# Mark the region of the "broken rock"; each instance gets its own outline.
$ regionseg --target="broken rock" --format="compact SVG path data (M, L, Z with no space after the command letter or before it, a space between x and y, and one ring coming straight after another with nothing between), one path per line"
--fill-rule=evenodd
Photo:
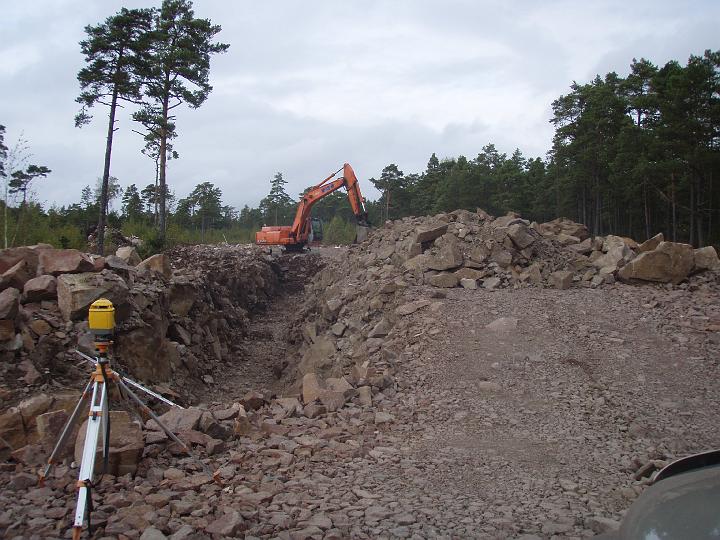
M563 290L571 287L573 279L573 272L567 271L555 271L550 276L550 282L554 288Z
M168 279L172 278L172 270L168 256L164 254L156 254L137 264L137 269L146 269L161 275Z
M0 292L0 319L7 319L11 320L18 316L20 296L20 290L11 287Z
M720 260L714 247L710 246L705 247L694 250L694 264L695 270L715 270L720 269Z
M518 249L522 250L534 243L535 239L530 232L527 226L523 223L516 223L509 226L508 229L507 234Z
M115 255L122 260L127 264L131 266L136 266L140 264L141 260L136 250L133 246L124 246L119 248L118 248Z
M419 229L414 239L414 243L420 244L433 241L447 233L448 226L449 225L445 224L443 225L431 228L423 228Z
M303 401L306 405L312 403L320 397L325 388L321 381L315 373L308 373L304 375L302 382L302 393Z
M181 409L174 407L167 412L159 417L161 421L167 428L173 432L179 432L195 430L198 426L203 413L201 409L193 408ZM154 420L150 420L147 424L148 429L159 430L161 429Z
M63 274L68 274L90 272L94 270L94 264L91 258L86 254L74 249L44 249L39 252L39 260L38 275L49 274L56 276Z
M29 280L25 284L23 290L23 301L27 303L39 302L43 300L54 300L57 296L57 286L56 277L49 275L44 275Z
M658 233L658 234L647 240L638 246L638 252L642 253L654 250L658 247L660 243L664 241L664 237L663 233Z
M694 265L694 255L692 245L669 242L661 242L655 250L642 253L619 270L618 276L624 280L641 280L645 281L678 283L682 281L688 276Z
M116 318L121 319L121 306L127 303L128 293L128 287L124 280L111 272L106 271L99 273L62 274L57 280L58 306L66 321L76 320L87 317L87 311L92 302L103 297L114 303L116 312Z
M458 276L452 273L446 273L444 272L439 274L430 276L428 279L428 283L434 287L443 288L453 288L458 286L459 282Z
M139 460L142 455L144 444L141 426L136 422L132 421L127 411L110 411L110 421L111 425L110 436L110 447L107 473L117 476L128 474L135 474ZM81 427L76 441L74 457L76 462L81 462L87 426L87 420ZM100 436L96 453L95 469L97 473L102 470L103 463L102 450L102 440Z

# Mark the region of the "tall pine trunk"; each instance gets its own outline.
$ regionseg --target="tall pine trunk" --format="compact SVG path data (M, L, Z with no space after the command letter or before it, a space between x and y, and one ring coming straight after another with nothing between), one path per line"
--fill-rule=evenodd
M647 179L644 180L643 187L644 210L645 230L645 238L648 239L651 237L650 232L650 221L648 201L647 188Z
M97 253L102 256L104 253L104 241L106 222L106 217L108 202L108 189L112 147L116 111L118 95L117 84L114 88L110 107L106 146L104 166L101 191L101 197L99 203L99 219L96 233L97 243Z
M674 173L671 173L671 205L672 227L672 241L677 243L677 219L676 198L675 181L675 177Z
M159 204L160 208L159 215L159 236L164 247L166 236L166 183L167 141L168 132L167 128L169 111L169 93L170 83L168 74L165 81L165 89L162 112L162 125L160 129L161 134L159 151L160 155L159 188Z
M688 243L693 245L694 241L695 233L695 221L696 217L695 198L695 189L694 182L691 178L690 182L690 227L689 238Z

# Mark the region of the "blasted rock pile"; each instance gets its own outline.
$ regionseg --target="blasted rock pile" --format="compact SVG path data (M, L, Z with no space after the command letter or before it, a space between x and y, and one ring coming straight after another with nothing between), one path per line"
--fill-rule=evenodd
M87 309L94 300L104 296L115 304L117 325L114 343L119 368L132 377L157 386L178 401L192 402L194 389L219 364L230 361L234 346L247 330L250 312L266 304L277 288L279 270L261 251L252 246L198 246L178 248L168 254L158 254L141 261L133 248L120 248L115 256L98 257L70 249L61 250L45 245L0 250L0 398L5 409L0 419L0 439L4 454L15 452L43 437L35 428L35 417L60 410L70 413L73 405L67 394L78 396L77 390L87 381L88 369L72 350L77 348L93 355L92 335L87 330ZM172 392L170 386L184 388L182 395ZM47 399L37 399L36 394L47 395Z
M487 289L530 287L550 287L559 289L612 286L617 280L677 284L692 274L709 270L709 276L717 275L720 263L713 247L695 249L685 244L667 242L659 235L640 245L631 239L615 236L591 237L585 226L563 218L541 224L528 222L516 214L494 218L483 211L460 210L446 214L392 221L373 231L367 241L353 247L332 264L327 266L308 287L305 303L296 318L291 336L300 352L295 362L285 366L287 379L298 387L308 374L322 378L352 377L353 372L369 365L376 378L375 392L391 384L393 369L392 354L386 344L402 329L404 317L419 310L431 312L434 297L444 297L446 288ZM427 331L432 330L432 316L428 316Z

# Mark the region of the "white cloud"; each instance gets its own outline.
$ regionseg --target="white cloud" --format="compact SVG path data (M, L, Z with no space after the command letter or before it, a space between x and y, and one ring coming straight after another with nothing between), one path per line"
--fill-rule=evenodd
M198 183L209 179L223 189L225 202L237 206L254 205L267 193L270 177L279 170L285 174L291 195L319 180L346 161L352 162L368 192L374 193L364 179L378 175L384 166L394 161L406 172L423 170L432 151L441 156L475 156L489 141L508 154L518 147L528 156L543 156L551 144L550 105L575 80L584 81L611 70L625 73L633 57L643 56L661 64L674 57L683 63L689 54L720 48L716 30L720 4L708 0L686 5L670 1L609 2L543 1L391 0L238 3L195 0L195 13L224 26L218 39L232 44L229 53L213 58L211 76L214 92L199 110L178 109L178 162L172 162L167 176L177 195L184 196ZM0 122L7 126L10 140L23 130L38 161L54 169L39 191L42 199L64 204L76 201L84 184L93 184L102 171L106 110L98 107L93 124L78 131L72 124L78 87L75 76L83 61L77 43L83 36L83 25L96 24L121 7L147 7L141 0L96 2L47 0L40 4L14 4L0 23L4 49L0 57ZM141 139L131 132L126 112L121 112L111 171L124 184L148 185L154 178L153 162L140 154Z

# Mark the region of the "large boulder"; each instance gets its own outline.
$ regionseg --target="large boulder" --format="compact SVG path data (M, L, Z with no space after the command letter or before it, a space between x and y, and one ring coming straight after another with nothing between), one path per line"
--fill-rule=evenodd
M572 221L566 218L558 218L553 221L537 225L537 230L541 232L541 234L548 236L561 235L571 236L577 238L579 243L589 237L589 233L586 226Z
M172 373L172 366L176 357L176 352L171 343L165 337L167 331L168 323L166 319L158 318L149 324L118 333L115 338L114 348L117 355L127 367L134 377L146 382L160 382L169 380Z
M169 280L172 276L172 270L168 256L164 254L156 254L144 260L137 265L137 269L146 269L157 273Z
M460 279L456 274L443 272L439 274L430 276L427 279L428 283L434 287L443 288L453 288L458 286Z
M38 257L40 252L45 249L53 249L52 246L45 244L39 244L35 246L25 246L0 250L0 274L4 273L21 261L25 261L27 266L28 271L31 276L36 275L38 266Z
M432 227L422 228L418 229L414 238L413 243L421 244L433 241L447 233L448 224L444 224L436 227Z
M134 246L124 246L119 248L118 248L115 255L124 261L128 265L134 266L138 265L142 261L136 250Z
M108 466L107 473L116 476L128 474L134 475L144 449L144 443L141 425L137 421L132 421L127 411L109 411L111 428L110 433ZM76 440L74 455L76 463L81 463L87 427L87 420L81 427ZM95 472L100 473L103 467L102 444L102 437L98 437L98 443L95 460Z
M55 277L50 275L43 275L38 277L31 279L25 283L23 290L23 302L28 303L39 302L43 300L54 300L57 296L57 281Z
M86 254L74 249L44 249L39 251L38 275L48 274L56 276L63 274L70 274L88 272L92 272L95 268L92 258Z
M127 305L128 297L128 288L125 282L120 276L108 271L97 273L63 274L57 280L57 286L58 306L66 321L77 320L87 317L88 309L93 302L100 298L106 298L114 304L116 312L116 320L122 320L128 313Z
M516 223L509 226L507 233L508 237L512 240L513 244L520 250L524 249L534 243L535 237L530 232L529 228L523 223Z
M684 280L692 270L694 265L694 255L692 245L669 242L661 242L655 250L642 253L623 267L617 274L623 280L638 280L668 283L666 282L678 283Z
M11 287L0 292L0 319L6 319L13 320L18 314L20 295L20 290Z
M34 271L31 271L26 260L21 260L12 267L3 273L0 277L0 289L7 287L11 287L22 290L26 282L35 275Z
M654 250L658 247L660 243L664 241L664 237L663 233L658 233L658 234L648 239L642 243L638 247L638 252L642 253Z
M186 409L182 409L174 407L167 412L160 416L159 419L165 427L174 433L188 432L198 428L203 412L201 409L191 407ZM157 430L163 429L154 420L150 420L147 424L148 429Z
M181 317L186 317L194 305L197 295L196 288L190 283L186 283L175 281L170 285L169 292L169 306L172 313Z
M694 262L695 270L699 271L704 270L715 270L720 269L720 260L714 247L710 246L705 247L694 250Z
M311 403L320 398L325 389L325 386L320 378L313 372L309 372L304 375L302 381L302 392L303 402L307 404Z
M573 272L567 271L556 271L551 274L549 279L551 284L554 288L563 290L568 289L572 286L573 278L574 275Z
M314 343L310 346L303 356L298 366L300 373L304 374L312 372L320 371L327 368L332 365L334 356L337 350L335 344L332 340L325 337L318 337Z
M439 271L448 270L460 267L463 263L463 254L455 235L447 235L443 237L442 245L436 255L426 257L426 268Z
M634 254L632 251L623 241L610 243L608 246L608 252L592 261L593 265L598 268L604 268L608 267L617 268L623 266L634 258Z

